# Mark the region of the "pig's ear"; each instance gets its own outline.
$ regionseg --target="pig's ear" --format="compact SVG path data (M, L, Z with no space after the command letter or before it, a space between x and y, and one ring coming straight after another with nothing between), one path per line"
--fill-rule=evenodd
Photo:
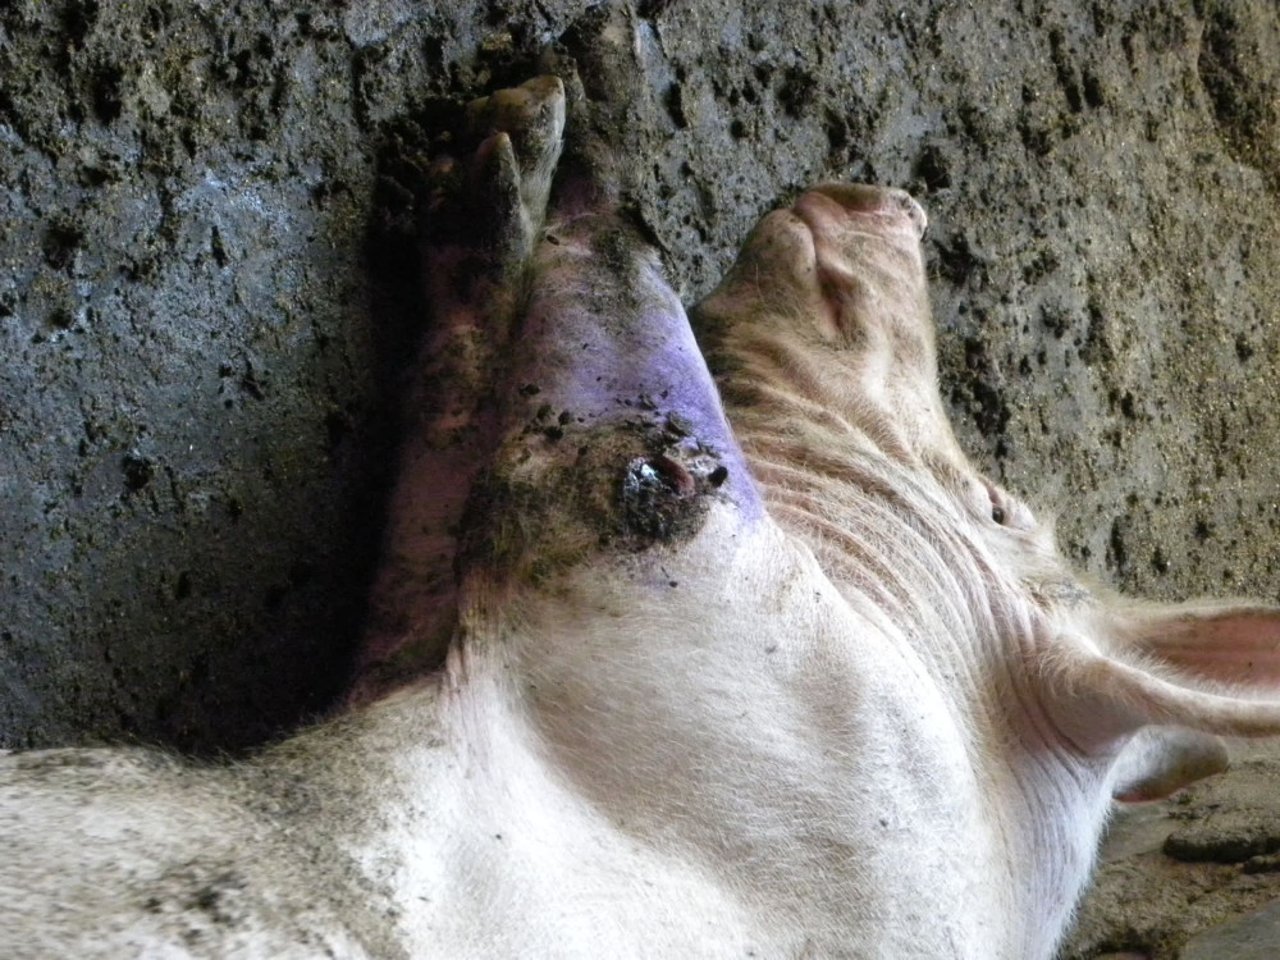
M1174 606L1149 606L1125 610L1116 617L1114 639L1122 646L1156 662L1166 664L1181 674L1212 683L1280 692L1280 609L1254 605L1190 604Z
M1256 606L1155 606L1125 609L1110 616L1099 645L1077 634L1060 634L1048 663L1054 678L1054 700L1067 716L1073 739L1097 745L1148 726L1175 726L1220 735L1259 736L1280 734L1280 610Z
M1127 803L1147 802L1161 799L1198 780L1227 769L1229 761L1226 745L1219 736L1181 728L1147 727L1134 736L1122 750L1112 769L1112 794L1115 799Z

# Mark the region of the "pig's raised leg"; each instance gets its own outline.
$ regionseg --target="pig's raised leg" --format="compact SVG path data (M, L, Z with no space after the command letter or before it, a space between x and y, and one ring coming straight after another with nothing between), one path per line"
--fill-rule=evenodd
M492 452L498 422L492 384L500 377L509 329L522 304L530 253L543 227L551 181L560 154L565 112L564 87L556 77L541 77L470 103L459 143L467 154L438 161L433 170L435 192L425 217L422 265L430 316L412 386L404 410L405 436L397 485L390 504L383 559L371 595L369 617L350 700L356 703L375 698L390 688L421 677L442 661L457 620L456 553L459 527L475 477Z
M500 444L484 482L478 489L463 560L470 566L539 578L582 561L611 544L672 540L693 533L709 497L732 503L747 516L759 510L756 493L681 303L665 279L658 255L616 208L619 189L606 142L574 111L565 162L558 174L546 225L531 255L527 299L508 341L509 364L499 380Z

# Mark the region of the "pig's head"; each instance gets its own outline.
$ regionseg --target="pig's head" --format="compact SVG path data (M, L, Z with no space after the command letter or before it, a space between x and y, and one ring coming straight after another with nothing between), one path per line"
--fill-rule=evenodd
M808 191L789 209L772 212L755 228L727 279L692 315L730 417L774 520L812 549L821 567L855 608L871 606L887 613L901 637L920 657L960 723L1004 831L1060 838L1060 849L1049 853L1034 841L1011 843L1010 853L1058 865L1040 884L1062 920L1082 883L1108 799L1151 800L1226 765L1219 735L1253 736L1280 733L1280 612L1255 603L1137 603L1077 578L1056 549L1053 532L1028 506L977 470L959 449L941 401L921 244L927 218L904 191L830 184Z
M1280 730L1280 706L1258 700L1280 687L1280 612L1262 605L1229 603L1145 604L1081 582L1055 548L1053 532L1028 506L978 471L960 450L941 401L920 239L927 225L921 206L901 190L827 184L803 194L791 209L772 212L752 232L729 277L694 313L735 428L765 488L775 494L782 522L796 513L795 475L773 477L782 465L798 471L843 449L853 454L844 465L831 464L829 489L854 487L856 495L895 503L903 521L933 530L939 557L972 574L971 597L985 597L998 635L991 653L1006 662L1041 703L1064 748L1107 755L1139 729L1155 724L1246 737ZM837 581L848 564L812 525L789 524L831 562ZM849 496L815 500L824 508ZM927 594L929 583L902 585Z

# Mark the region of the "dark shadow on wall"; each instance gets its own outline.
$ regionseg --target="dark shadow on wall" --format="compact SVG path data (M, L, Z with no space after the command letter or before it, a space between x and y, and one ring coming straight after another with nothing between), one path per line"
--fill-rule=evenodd
M0 225L0 533L0 747L21 748L97 742L158 742L192 754L235 753L274 738L330 709L349 681L379 547L402 426L399 401L426 317L416 240L426 165L468 98L528 77L537 49L578 4L561 2L518 19L478 8L457 16L373 5L366 11L299 13L252 0L232 9L188 10L157 2L126 8L72 0L58 7L30 4L0 11Z

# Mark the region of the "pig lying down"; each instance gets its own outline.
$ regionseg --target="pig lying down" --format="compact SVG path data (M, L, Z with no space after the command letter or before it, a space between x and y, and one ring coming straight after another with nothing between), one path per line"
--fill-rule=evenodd
M434 306L416 422L408 442L362 670L345 713L236 765L198 765L143 749L76 749L7 754L0 763L1 955L8 957L505 957L1050 958L1083 889L1112 796L1151 797L1221 765L1216 736L1280 733L1280 612L1258 605L1152 606L1101 594L1075 579L1029 508L976 471L957 446L940 399L920 243L926 215L903 191L824 184L760 221L723 284L693 312L698 341L653 252L620 214L609 154L588 136L559 166L566 101L561 81L546 76L471 105L475 152L444 165L424 257ZM416 669L442 637L449 648L443 669Z

